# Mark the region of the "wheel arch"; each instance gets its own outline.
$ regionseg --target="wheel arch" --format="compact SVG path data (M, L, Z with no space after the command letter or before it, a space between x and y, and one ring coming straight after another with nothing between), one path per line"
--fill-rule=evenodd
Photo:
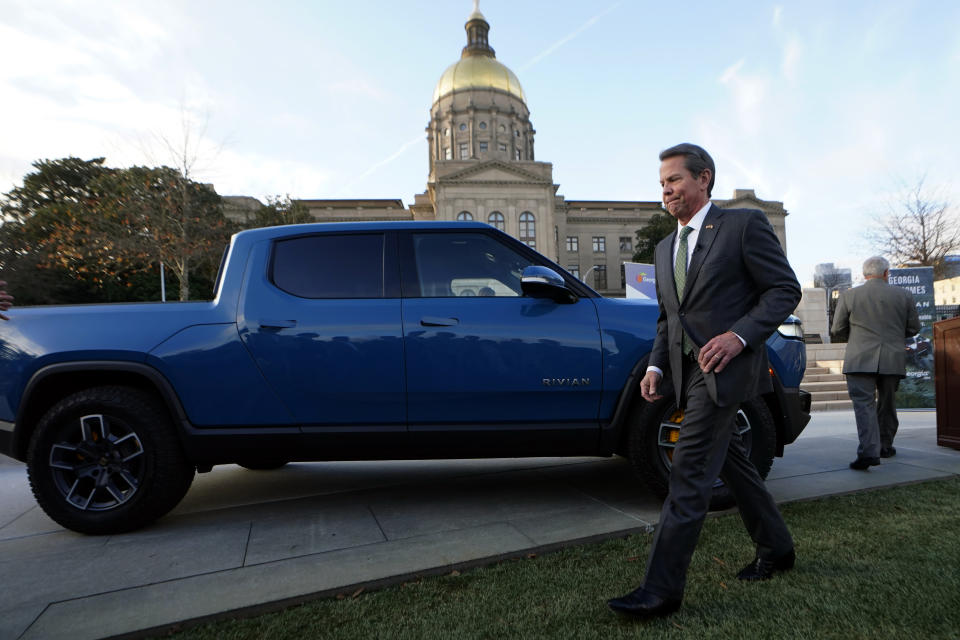
M86 389L107 385L115 385L135 388L153 395L167 412L172 422L177 425L177 433L182 445L185 445L185 427L189 424L182 406L171 384L159 371L145 364L133 362L99 361L79 361L47 365L36 372L26 386L18 411L11 449L14 459L25 461L30 439L39 421L49 408L67 396Z
M638 361L629 375L619 398L612 418L606 431L608 435L601 444L605 451L611 451L623 455L627 449L627 441L629 437L628 418L635 409L639 409L646 402L640 394L639 383L645 373L650 357L649 351ZM788 418L786 407L784 386L774 370L770 368L769 373L773 390L760 396L767 406L773 418L776 435L775 456L783 457L785 445L788 444L787 425ZM673 393L672 380L668 377L661 380L661 394L668 395Z
M627 441L629 437L629 418L632 413L646 403L641 394L639 384L646 372L651 354L647 352L636 363L628 376L621 392L610 423L604 431L603 440L600 445L604 451L625 455L627 450ZM673 393L672 381L665 377L661 382L661 393Z
M787 444L787 416L785 408L786 404L784 401L784 387L774 369L770 368L769 373L773 390L761 396L774 419L776 437L775 452L775 457L783 457L785 445Z

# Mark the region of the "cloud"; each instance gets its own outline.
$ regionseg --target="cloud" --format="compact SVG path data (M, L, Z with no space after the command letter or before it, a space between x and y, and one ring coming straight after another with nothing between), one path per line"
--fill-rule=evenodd
M343 185L338 191L338 195L343 195L361 183L368 177L376 172L383 167L389 164L401 156L412 147L424 140L424 136L420 135L402 144L400 148L389 156L375 163L352 180Z
M603 17L621 5L623 2L617 2L589 19L577 29L555 42L551 45L518 68L520 72L525 71L553 53L588 29Z
M789 81L793 81L796 79L797 69L801 59L802 47L800 39L796 37L789 37L783 47L783 56L781 64L781 72L784 78Z
M765 100L767 93L768 80L764 76L744 74L743 69L746 63L746 59L741 59L725 70L718 79L719 83L728 87L734 100L735 111L740 125L746 132L753 134L759 131L766 115L763 110Z
M740 59L735 63L724 70L724 71L718 79L721 84L729 84L736 76L745 63L745 59Z

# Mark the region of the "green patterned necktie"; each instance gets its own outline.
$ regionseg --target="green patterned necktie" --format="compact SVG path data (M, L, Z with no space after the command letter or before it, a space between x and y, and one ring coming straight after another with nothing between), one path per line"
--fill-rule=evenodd
M678 247L676 258L674 271L675 281L678 298L682 303L684 289L686 280L688 247L688 236L694 229L689 226L684 226L680 231ZM682 350L684 354L692 354L694 351L694 346L692 342L685 332L683 333Z
M687 240L688 236L694 229L689 226L684 226L680 231L678 247L675 264L674 272L676 288L679 300L682 302L686 278L687 266L688 244Z

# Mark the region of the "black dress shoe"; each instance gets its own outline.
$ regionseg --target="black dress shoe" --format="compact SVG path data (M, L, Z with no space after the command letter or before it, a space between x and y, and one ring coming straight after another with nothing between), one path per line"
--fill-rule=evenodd
M681 598L663 598L647 591L641 587L626 595L618 598L614 598L608 601L608 605L614 612L633 616L642 619L668 615L678 610L682 602Z
M769 558L765 558L757 555L754 560L737 574L737 579L751 581L766 580L772 577L775 572L789 570L793 568L795 563L795 552L793 548L790 551L779 556Z
M880 453L880 458L888 458L892 457L896 455L896 449L892 446L886 448L881 448Z
M865 471L871 466L878 466L880 463L879 458L869 458L859 457L848 465L851 469Z

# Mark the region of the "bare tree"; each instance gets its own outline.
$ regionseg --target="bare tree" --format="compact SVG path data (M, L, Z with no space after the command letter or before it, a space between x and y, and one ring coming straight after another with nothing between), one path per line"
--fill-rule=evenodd
M952 205L944 196L942 189L930 189L925 187L925 176L919 179L914 186L907 188L901 198L891 203L887 213L877 217L878 228L867 232L867 239L894 264L905 264L934 267L935 278L941 277L945 271L945 257L960 250L960 222Z
M220 247L229 239L229 225L223 217L219 199L211 185L203 185L193 180L203 156L215 156L219 154L219 147L205 146L208 116L204 115L199 123L192 118L186 107L180 104L180 131L176 137L159 132L151 133L152 140L141 144L141 152L161 167L146 179L162 197L154 197L151 207L143 208L139 221L144 227L139 237L147 252L169 268L178 281L180 300L189 300L191 295L190 283L193 270L205 266L204 262L215 264Z

